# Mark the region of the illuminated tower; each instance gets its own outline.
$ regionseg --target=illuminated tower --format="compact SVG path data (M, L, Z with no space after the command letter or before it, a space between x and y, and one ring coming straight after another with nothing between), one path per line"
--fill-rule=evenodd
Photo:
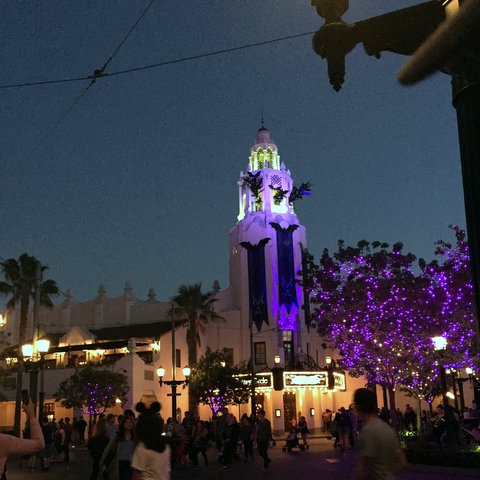
M230 281L236 305L242 311L242 321L251 321L258 331L274 329L279 333L279 343L283 342L285 357L287 364L301 345L300 331L304 323L302 288L297 284L298 273L301 269L302 259L302 247L306 246L306 230L299 222L289 198L294 184L290 171L280 159L277 146L274 142L269 131L262 126L257 132L254 143L250 151L249 162L245 173L241 171L238 183L239 191L239 207L238 222L230 232Z

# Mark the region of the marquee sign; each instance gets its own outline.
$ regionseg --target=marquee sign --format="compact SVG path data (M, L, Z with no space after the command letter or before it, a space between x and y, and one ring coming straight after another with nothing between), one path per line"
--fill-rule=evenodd
M328 384L327 372L284 372L284 384L286 388L293 387L322 387L326 388Z
M285 388L319 388L328 389L328 371L319 371L317 372L284 372L284 384ZM337 372L333 372L333 379L334 381L333 390L337 390L346 391L346 378L344 373Z
M255 373L255 384L256 388L273 388L272 372L263 372L261 373ZM249 375L239 375L243 384L250 386L251 382L251 379Z
M328 389L328 371L299 371L297 372L283 372L284 386L287 389L302 388L315 388ZM273 380L271 372L255 373L256 385L255 385L257 389L269 389L273 388ZM333 390L346 391L346 377L344 373L337 372L333 372L333 379L334 381ZM250 386L251 382L251 377L247 374L238 375L245 386Z

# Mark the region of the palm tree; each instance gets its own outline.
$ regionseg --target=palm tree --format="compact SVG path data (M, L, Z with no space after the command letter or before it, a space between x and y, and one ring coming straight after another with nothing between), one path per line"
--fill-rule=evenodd
M42 281L42 274L49 268L43 265L34 257L24 253L17 259L11 258L0 262L1 271L4 277L5 281L0 281L0 294L10 296L7 302L7 308L12 310L20 305L20 317L18 341L18 349L24 343L30 303L30 299L34 299L37 282L37 276L39 273L40 293L40 305L51 308L53 305L50 296L59 294L59 290L55 281L49 279ZM21 399L22 381L23 358L18 354L18 364L16 390L16 398L14 428L15 435L19 436L20 430Z
M171 299L176 305L174 311L176 316L185 321L187 325L186 339L188 348L188 364L191 367L197 363L197 346L201 345L200 333L204 332L206 323L213 320L226 320L215 312L213 306L217 300L212 292L203 293L201 287L201 283L196 283L192 285L182 284L179 288L176 295ZM189 397L189 411L196 414L198 410L198 405L196 400L191 394Z

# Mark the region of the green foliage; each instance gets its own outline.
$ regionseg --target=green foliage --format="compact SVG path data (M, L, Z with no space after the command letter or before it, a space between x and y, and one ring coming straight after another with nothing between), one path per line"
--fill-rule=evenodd
M310 182L305 182L300 185L300 187L293 186L291 193L289 197L289 202L292 206L297 200L301 200L304 196L310 196L311 194L311 190L312 186Z
M61 402L61 405L67 408L77 407L82 409L84 413L96 415L102 413L109 407L114 406L116 398L120 398L122 401L126 401L125 397L129 390L128 377L121 373L114 372L105 368L89 365L84 367L78 368L72 376L60 383L58 388L54 395L56 401Z
M274 204L276 205L280 205L280 204L285 197L286 199L287 193L288 195L288 190L284 190L280 188L270 185L270 187L274 192L273 196Z
M225 319L214 311L214 304L217 300L214 296L212 292L203 293L201 283L196 283L192 285L183 284L179 288L176 295L171 299L175 304L174 312L177 318L185 320L187 326L186 339L188 350L188 363L191 367L197 363L197 345L200 345L200 334L205 330L205 326L208 322L218 320L224 320ZM189 400L189 412L197 413L197 404L195 396L190 391Z
M192 369L192 373L190 379L190 394L195 396L199 403L209 406L214 414L227 405L235 405L247 403L249 398L249 392L248 388L240 379L239 375L243 375L248 374L248 370L244 364L232 365L229 361L226 349L214 351L207 347L205 354L201 357L196 365Z
M258 172L255 174L250 173L252 172L248 172L243 178L243 180L247 185L251 191L257 202L261 202L261 192L263 188L263 180L260 174L262 172Z

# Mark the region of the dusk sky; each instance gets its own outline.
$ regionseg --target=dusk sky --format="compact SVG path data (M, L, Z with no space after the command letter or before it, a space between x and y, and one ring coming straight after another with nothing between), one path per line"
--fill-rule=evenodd
M102 282L111 297L123 294L124 283L130 281L136 296L146 300L149 287L155 288L158 300L169 300L181 283L201 282L206 290L218 279L222 288L228 286L229 229L235 225L238 212L238 176L248 163L249 152L264 111L265 123L297 185L307 180L313 184L312 196L297 203L295 212L307 230L308 247L318 260L323 248L335 249L339 238L352 245L362 239L404 243L406 250L432 260L435 240L453 240L448 224L465 225L456 117L451 101L450 77L440 73L414 87L401 87L395 74L407 57L385 53L380 60L367 56L360 45L347 57L346 82L338 94L329 85L325 62L311 49L311 34L293 39L100 79L85 92L90 80L0 89L0 258L17 257L26 251L51 268L47 274L79 301L93 298ZM23 83L87 77L107 62L151 0L9 1L0 2L0 87ZM107 74L317 30L324 23L307 0L157 0L108 64ZM404 0L352 0L344 20L352 22L421 2Z

